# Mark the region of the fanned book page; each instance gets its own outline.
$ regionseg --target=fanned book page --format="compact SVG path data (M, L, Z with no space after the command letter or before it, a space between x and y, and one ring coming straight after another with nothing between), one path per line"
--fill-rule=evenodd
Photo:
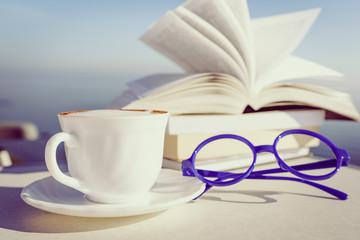
M232 0L223 1L213 0L190 0L177 8L173 11L169 11L166 15L149 29L141 38L144 42L179 64L187 73L198 73L211 72L228 74L240 79L250 92L259 92L267 82L267 77L275 69L280 67L305 36L319 14L320 9L313 9L250 20L247 4L245 0L238 1ZM324 75L329 76L330 71Z
M182 75L174 74L160 74L143 78L129 84L129 90L125 92L110 105L115 107L138 108L155 108L167 110L172 114L241 114L249 106L255 111L265 108L296 107L301 106L325 109L329 114L338 118L345 118L359 120L359 114L353 103L349 94L337 90L332 80L338 80L343 78L342 74L319 64L291 55L306 35L320 12L319 8L255 19L251 19L246 0L190 0L175 9L168 12L143 35L141 39L147 44L166 56L184 69L186 74ZM330 89L329 85L333 85L334 89Z
M252 22L252 26L254 37L254 41L256 52L256 63L257 81L266 81L266 75L280 65L281 65L285 58L292 53L306 35L316 19L321 9L311 9L309 10L303 11L255 19Z
M209 72L212 68L211 72L218 72L229 73L234 76L245 81L244 73L243 73L234 59L215 43L210 40L188 24L172 11L170 11L142 37L142 40L152 47L171 59L183 68L186 72L193 73Z
M201 34L214 43L229 55L236 63L238 67L241 72L240 79L249 79L249 73L247 67L243 58L241 54L237 50L227 37L219 31L212 25L197 15L183 7L179 7L174 11L179 17L192 27L201 33Z
M215 1L201 0L199 1L188 1L183 6L188 9L213 26L226 38L232 43L236 50L243 60L247 69L247 81L250 82L255 76L255 66L254 51L252 41L252 32L250 29L250 17L246 0L240 0L236 4L234 0L228 1ZM237 12L233 10L237 8ZM212 72L208 70L207 72Z

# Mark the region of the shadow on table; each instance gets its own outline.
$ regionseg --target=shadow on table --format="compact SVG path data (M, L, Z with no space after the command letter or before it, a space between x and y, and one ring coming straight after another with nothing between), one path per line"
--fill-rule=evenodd
M245 190L241 191L221 190L213 189L207 194L202 196L201 199L205 200L218 201L234 203L258 204L265 204L277 202L275 195L288 194L302 196L328 199L339 200L338 198L334 197L329 197L306 194L291 192L267 191ZM219 197L219 195L224 196L224 197ZM230 196L226 199L225 199L226 196ZM216 195L211 195L214 193ZM234 194L236 195L234 198Z
M106 229L121 227L149 219L162 213L149 214L138 216L115 218L95 218L75 217L56 214L43 211L30 206L23 202L20 195L22 188L14 188L0 187L0 194L1 198L0 205L0 227L6 229L25 232L48 233L60 233L83 232Z

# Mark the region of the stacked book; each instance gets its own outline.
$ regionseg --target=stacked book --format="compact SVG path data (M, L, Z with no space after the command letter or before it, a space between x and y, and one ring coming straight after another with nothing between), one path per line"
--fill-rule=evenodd
M305 59L294 56L291 54L308 32L321 10L314 9L255 19L251 19L246 0L190 0L173 10L169 11L140 38L147 44L179 65L186 71L180 74L157 74L141 78L128 84L128 89L110 104L110 107L119 107L139 109L159 109L169 111L171 115L166 136L164 155L169 161L163 162L167 166L175 166L179 161L189 158L195 147L203 140L215 134L230 133L242 135L252 141L254 145L271 144L275 136L286 129L297 128L304 128L318 131L325 118L329 118L359 120L359 114L352 102L349 94L338 90L343 74ZM239 167L232 164L226 167L225 160L239 157L234 146L234 151L225 151L218 145L202 157L204 162L212 162L219 168ZM294 143L281 151L289 156L299 156L308 150L309 146Z
M238 115L211 115L171 116L169 120L165 136L164 157L163 166L167 168L181 169L181 162L191 156L195 148L204 140L218 134L236 134L245 138L251 142L254 146L263 145L270 145L274 143L275 138L285 130L299 128L318 132L325 119L325 114L324 110L306 109L299 110L267 111L250 113ZM206 149L199 152L196 159L197 167L210 170L225 170L245 167L252 163L253 159L253 155L248 148L233 140L217 140L208 145ZM289 159L308 155L311 147L317 146L319 142L312 139L301 139L294 136L291 139L287 138L286 143L281 145L277 150L282 159ZM257 155L257 164L267 163L275 160L274 155L269 153L266 154L262 153Z

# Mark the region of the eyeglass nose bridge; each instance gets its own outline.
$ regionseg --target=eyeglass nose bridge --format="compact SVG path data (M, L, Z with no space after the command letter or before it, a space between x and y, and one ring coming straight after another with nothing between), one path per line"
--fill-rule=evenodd
M256 153L268 152L273 153L274 153L274 149L272 145L258 145L260 146L255 146L255 149Z
M282 170L286 170L286 168L283 164L283 162L279 158L275 148L274 145L258 145L260 146L255 146L255 150L256 154L261 153L267 152L271 153L275 156L276 162L277 160L278 164Z

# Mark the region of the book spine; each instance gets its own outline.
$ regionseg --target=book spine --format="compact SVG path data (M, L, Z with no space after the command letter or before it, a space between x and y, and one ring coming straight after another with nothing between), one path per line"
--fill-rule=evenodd
M250 113L239 115L212 115L170 116L167 127L166 133L175 135L176 134L214 133L248 131L272 129L297 128L308 126L318 126L322 125L325 119L325 111L321 110L307 110L301 111L297 110L295 111L284 111L264 112Z

